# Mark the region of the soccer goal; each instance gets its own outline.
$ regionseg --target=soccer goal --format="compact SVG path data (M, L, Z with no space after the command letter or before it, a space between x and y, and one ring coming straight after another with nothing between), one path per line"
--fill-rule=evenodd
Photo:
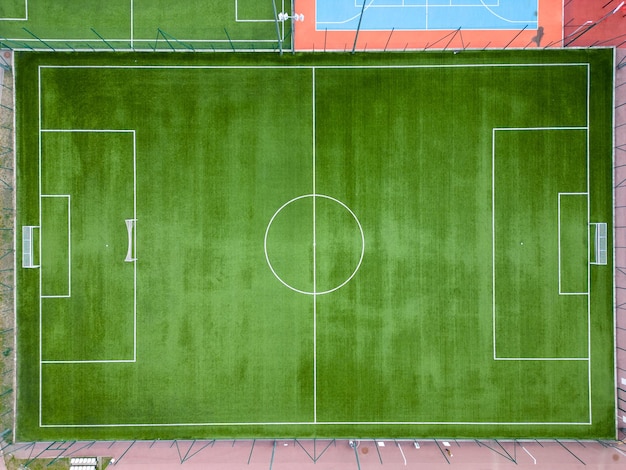
M40 228L37 226L22 226L22 268L39 268L40 266L36 263L34 253L34 230Z
M136 223L137 219L125 219L128 235L128 248L126 257L124 262L133 262L137 260L136 253Z
M594 259L591 264L603 265L607 264L607 223L591 223L592 227L595 227L595 236L593 237L594 243Z

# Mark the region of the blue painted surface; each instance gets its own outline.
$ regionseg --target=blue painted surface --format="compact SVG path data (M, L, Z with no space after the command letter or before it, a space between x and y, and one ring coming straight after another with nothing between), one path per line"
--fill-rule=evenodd
M356 30L362 10L363 12L361 30L454 30L460 28L464 30L503 30L538 29L538 0L365 0L365 6L363 10L363 0L316 0L316 26L318 30Z

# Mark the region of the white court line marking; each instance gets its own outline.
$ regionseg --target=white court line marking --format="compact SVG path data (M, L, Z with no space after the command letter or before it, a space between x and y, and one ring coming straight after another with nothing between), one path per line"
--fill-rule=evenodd
M502 16L498 14L492 10L490 5L485 4L483 0L480 0L482 5L480 5L491 14L495 17L507 23L514 24L520 24L533 25L537 23L538 19L528 20L511 20Z
M29 12L28 4L28 0L24 0L25 8L25 16L23 17L8 18L4 18L0 17L0 21L28 21L29 17L28 10Z
M479 3L469 4L454 4L452 0L450 0L448 4L428 4L429 0L425 0L425 4L419 4L415 3L411 4L406 4L406 0L401 0L401 4L380 4L372 5L372 8L396 8L400 7L415 8L434 7L446 9L449 8L484 8L483 4ZM496 0L496 2L492 4L486 4L487 6L492 7L499 7L500 5L499 0ZM355 8L360 8L362 4L355 0L354 5ZM475 1L480 2L480 0Z
M493 11L492 9L500 6L498 1L496 4L486 4L482 0L477 4L431 4L426 0L424 4L414 4L408 5L403 2L399 4L384 5L374 4L374 0L372 0L370 4L365 7L365 11L371 8L383 10L387 9L391 10L398 9L424 9L425 28L414 31L422 31L429 30L429 13L431 9L445 10L454 9L478 9L487 11L492 16L506 23L513 25L517 24L522 25L533 26L539 24L538 18L527 20L512 20L504 17ZM360 13L346 19L335 21L320 21L316 19L316 27L319 25L337 25L346 24L354 20L360 16ZM362 4L358 4L355 0L355 8L361 8ZM347 29L341 31L351 31ZM505 29L497 29L503 31Z
M42 424L42 377L41 342L42 338L41 325L41 298L40 300L40 382L39 419L40 427L53 428L63 427L68 428L91 427L97 428L128 427L161 427L166 426L183 427L214 426L218 427L227 426L255 426L314 425L349 425L353 426L366 425L453 425L488 426L498 425L513 426L526 426L530 425L543 426L551 425L570 426L591 425L591 419L587 422L509 422L443 421L296 421L270 422L240 422L176 423L123 423L101 424ZM126 68L147 69L314 69L312 66L167 66L40 66L38 71L39 75L38 88L39 115L38 117L40 132L46 132L41 129L41 68L71 68L122 69ZM499 67L543 67L566 66L589 66L582 63L566 63L562 64L478 64L456 65L412 65L372 66L314 66L318 69L375 69L416 68ZM586 358L540 358L536 360L558 360L587 361L590 369L590 360ZM41 162L41 139L39 139L39 162ZM497 360L535 360L534 359L499 359ZM575 126L571 129L586 129ZM39 182L41 194L41 173ZM500 130L509 130L509 128L501 128ZM553 129L551 128L534 128L538 129ZM525 130L521 128L516 130Z
M361 10L359 10L359 12L353 16L349 18L343 20L337 21L318 21L316 18L316 25L341 24L345 24L355 20L361 16ZM364 8L363 9L363 15L365 15L365 11L369 10L370 8L375 7L373 4L375 0L370 0L370 3L363 8L363 7L363 3L359 4L358 7L359 9ZM367 0L363 0L364 3ZM317 16L317 11L316 14Z
M570 130L582 130L586 131L588 139L588 117L587 120L587 126L557 126L535 127L497 127L492 129L492 325L493 347L493 359L497 361L587 361L590 363L590 355L584 358L578 357L562 357L564 358L550 357L545 358L537 357L500 357L497 355L496 314L496 271L495 222L495 160L496 152L495 148L496 136L496 132L501 131L519 131ZM587 151L587 181L588 179L588 163L589 155ZM591 296L585 293L588 297L588 316L590 307L589 298ZM588 332L590 328L590 324L588 321ZM590 285L588 281L588 288L590 292Z
M589 204L589 194L585 192L558 192L557 211L557 243L558 247L557 251L558 263L558 295L588 295L590 292L564 292L562 289L562 281L561 270L562 266L561 261L562 257L561 248L561 196L586 196L587 200L587 208ZM589 228L587 231L587 252L589 252ZM589 289L589 284L587 284L587 288Z

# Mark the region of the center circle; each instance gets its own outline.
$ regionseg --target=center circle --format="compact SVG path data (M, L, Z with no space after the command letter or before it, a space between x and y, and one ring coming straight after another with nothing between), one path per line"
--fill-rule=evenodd
M330 293L344 286L355 276L361 265L365 249L364 233L360 222L352 210L344 203L330 196L319 194L306 194L294 198L284 204L274 213L267 226L264 239L264 250L267 263L272 273L283 285L296 292L308 295L321 295Z

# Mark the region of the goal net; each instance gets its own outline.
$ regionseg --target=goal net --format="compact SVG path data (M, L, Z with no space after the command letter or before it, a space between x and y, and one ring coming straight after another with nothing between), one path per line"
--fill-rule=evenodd
M39 226L22 226L22 267L27 268L39 268L39 266L35 260L34 251L34 229L39 229Z
M124 262L133 262L137 260L136 253L136 219L125 219L128 235L128 248L126 257Z
M607 223L593 223L591 224L595 229L595 233L593 238L594 242L594 247L593 251L594 257L592 264L605 265L607 264Z

